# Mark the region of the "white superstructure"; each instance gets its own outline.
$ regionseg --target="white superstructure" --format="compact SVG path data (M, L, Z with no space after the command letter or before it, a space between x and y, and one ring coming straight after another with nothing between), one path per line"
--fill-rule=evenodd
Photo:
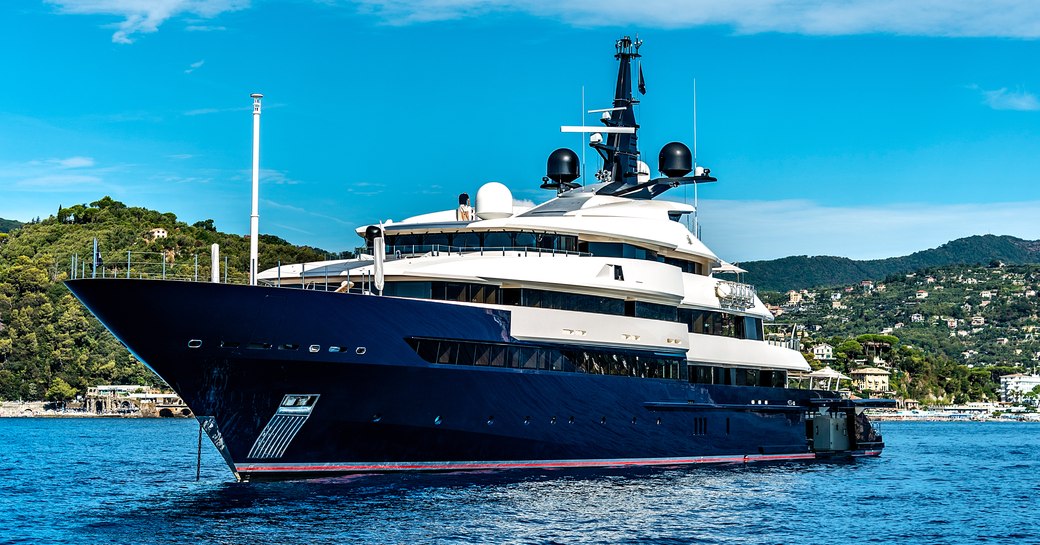
M599 184L567 192L534 208L506 210L502 203L512 201L501 184L482 187L477 196L490 195L496 201L487 207L477 200L476 211L491 210L490 219L456 222L454 209L383 224L387 257L383 267L386 285L381 296L444 300L452 303L510 310L512 337L522 340L685 353L688 364L764 370L805 371L811 370L798 351L762 342L762 322L773 318L751 286L716 277L711 270L724 263L678 220L695 209L687 203L596 195ZM369 254L356 259L307 263L265 270L259 276L260 282L324 290L338 289L380 296L373 284L375 262ZM368 226L357 229L363 237Z

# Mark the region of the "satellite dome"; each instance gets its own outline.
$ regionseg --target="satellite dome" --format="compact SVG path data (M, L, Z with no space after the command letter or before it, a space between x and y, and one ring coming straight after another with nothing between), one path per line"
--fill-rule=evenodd
M693 169L692 164L692 154L687 146L679 142L672 142L665 145L661 150L659 157L659 170L669 177L683 177Z
M558 184L571 182L579 177L580 173L580 159L574 151L566 148L561 148L552 152L547 161L547 175L546 177Z
M485 220L503 218L509 217L513 215L513 200L511 192L506 186L498 182L488 182L480 187L476 194L476 201L475 212L478 218Z

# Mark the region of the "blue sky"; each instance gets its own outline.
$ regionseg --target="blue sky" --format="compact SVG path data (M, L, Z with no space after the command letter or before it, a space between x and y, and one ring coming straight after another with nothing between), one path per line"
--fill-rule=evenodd
M693 81L698 81L698 157L721 181L698 189L704 241L726 260L737 261L803 254L874 258L902 255L972 234L993 233L1040 239L1040 3L1012 0L978 1L714 2L615 1L333 0L13 0L0 6L0 37L6 77L0 88L0 217L26 220L107 195L131 205L173 212L189 223L212 217L221 231L248 233L252 126L250 92L263 94L260 231L331 250L353 249L358 243L355 226L452 207L459 192L473 193L487 180L507 183L517 199L541 202L551 195L538 188L548 153L560 146L581 150L579 136L559 133L559 125L580 123L583 85L588 108L609 107L616 70L612 42L623 33L640 35L648 92L638 110L641 149L653 168L661 145L673 140L693 142ZM680 188L668 198L694 197Z

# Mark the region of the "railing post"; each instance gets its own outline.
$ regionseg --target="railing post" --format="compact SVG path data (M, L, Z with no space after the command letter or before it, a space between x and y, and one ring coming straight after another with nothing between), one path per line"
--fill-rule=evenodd
M214 242L211 246L211 273L210 277L211 283L219 283L219 279L220 273L219 269L220 265L219 258L219 245Z
M197 252L194 256L194 281L198 283L198 255Z
M126 279L130 279L131 275L131 252L132 251L128 250Z
M228 258L226 255L224 258L224 281L225 285L227 283L228 273Z
M277 262L277 287L280 287L281 274L280 267L281 269L280 259Z
M162 279L165 280L166 276L166 261L165 252L162 252Z

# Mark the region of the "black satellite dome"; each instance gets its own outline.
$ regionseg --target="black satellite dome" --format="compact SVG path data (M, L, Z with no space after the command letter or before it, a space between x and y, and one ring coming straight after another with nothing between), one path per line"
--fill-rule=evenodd
M686 176L692 169L692 155L690 149L684 144L680 142L670 142L663 147L659 155L659 171L670 177L676 178Z
M561 148L552 152L549 156L547 162L547 173L546 177L552 180L558 184L566 184L578 178L580 174L580 160L577 154L572 150L565 148Z
M366 240L370 242L375 238L383 236L383 230L379 226L375 225L371 225L366 228L365 235Z

